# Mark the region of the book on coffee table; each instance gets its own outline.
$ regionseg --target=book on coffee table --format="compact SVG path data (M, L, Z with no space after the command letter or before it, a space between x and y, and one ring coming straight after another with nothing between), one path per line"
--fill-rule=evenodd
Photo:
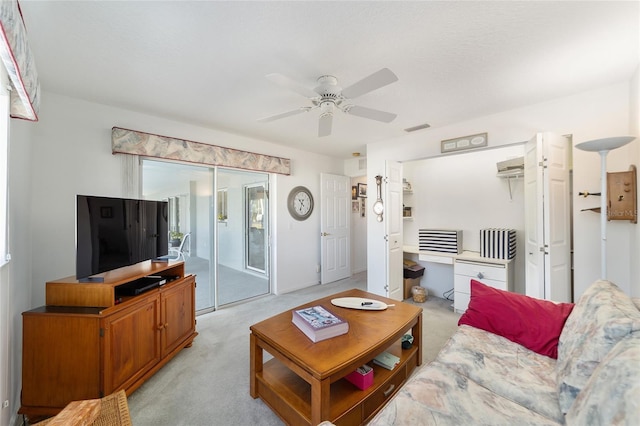
M396 365L400 362L400 358L388 352L383 352L373 359L374 363L383 367L389 370L393 370Z
M315 306L292 311L292 322L310 339L314 342L318 342L326 339L348 333L349 327L348 322L327 310L321 306Z

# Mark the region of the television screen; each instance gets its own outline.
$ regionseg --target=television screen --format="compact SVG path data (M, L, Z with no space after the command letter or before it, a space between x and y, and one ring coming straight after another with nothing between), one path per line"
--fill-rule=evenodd
M76 278L81 279L110 270L166 255L168 254L168 202L80 195L77 195L76 206Z

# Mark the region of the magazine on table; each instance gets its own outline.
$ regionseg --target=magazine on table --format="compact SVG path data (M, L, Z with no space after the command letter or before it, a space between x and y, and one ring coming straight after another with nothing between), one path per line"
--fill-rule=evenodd
M349 329L348 322L327 310L321 306L314 306L293 311L292 322L308 337L314 342L320 341L347 333Z

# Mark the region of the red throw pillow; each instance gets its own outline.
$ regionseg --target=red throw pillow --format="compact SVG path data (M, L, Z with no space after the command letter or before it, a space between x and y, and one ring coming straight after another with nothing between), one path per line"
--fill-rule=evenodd
M556 303L494 288L472 279L471 284L471 296L468 308L459 320L458 325L466 324L504 337L542 355L557 359L557 350L559 337L565 322L574 307L574 303Z

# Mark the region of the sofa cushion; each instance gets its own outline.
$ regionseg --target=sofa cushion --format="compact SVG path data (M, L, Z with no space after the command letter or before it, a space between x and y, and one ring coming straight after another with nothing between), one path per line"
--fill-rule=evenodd
M635 332L622 339L614 347L598 365L566 415L566 422L570 425L607 425L622 424L626 421L640 421L640 332Z
M499 395L515 402L535 412L560 423L564 421L564 415L559 409L555 377L555 359L541 355L503 337L471 326L461 325L458 330L447 342L435 360L440 363Z
M471 296L468 308L459 320L458 325L467 324L497 334L536 352L557 359L557 347L559 337L565 322L574 306L570 303L556 303L494 288L472 279L471 284Z
M452 425L558 425L559 423L533 412L511 400L494 393L464 376L435 361L423 367L409 380L377 415L367 425L372 426Z
M631 299L614 284L603 280L599 280L589 286L580 298L567 320L560 336L558 350L558 361L556 365L557 383L560 408L564 413L568 412L579 393L586 385L591 375L615 344L631 333L640 330L640 312Z

